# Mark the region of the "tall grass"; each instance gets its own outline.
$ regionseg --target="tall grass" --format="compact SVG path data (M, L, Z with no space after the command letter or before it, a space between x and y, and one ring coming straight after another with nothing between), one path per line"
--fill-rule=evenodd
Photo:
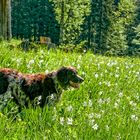
M65 140L69 139L84 140L116 140L121 139L132 140L136 140L140 139L140 68L140 60L137 58L125 58L96 56L91 53L77 54L79 53L66 53L59 51L52 52L44 49L41 49L36 52L23 52L17 49L10 49L7 42L0 43L0 67L10 67L26 73L32 73L50 71L57 69L64 65L70 65L76 67L79 73L85 80L79 89L71 89L63 92L62 99L56 106L46 107L42 110L38 107L35 109L31 108L23 110L21 113L14 116L8 117L8 113L4 114L0 113L0 140L6 140L10 139L17 140L28 140L32 139L37 140L43 139L50 140L56 139Z

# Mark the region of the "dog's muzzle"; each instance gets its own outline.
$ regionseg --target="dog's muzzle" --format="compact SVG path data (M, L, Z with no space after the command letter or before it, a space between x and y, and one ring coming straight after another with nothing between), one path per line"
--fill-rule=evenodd
M75 81L70 81L69 83L71 84L69 85L75 88L79 88L80 87L80 83L81 83L85 80L83 78L78 75L77 76Z

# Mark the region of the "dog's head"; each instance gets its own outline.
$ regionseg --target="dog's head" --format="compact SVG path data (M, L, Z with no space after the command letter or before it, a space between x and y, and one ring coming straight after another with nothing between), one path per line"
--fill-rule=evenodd
M83 78L79 76L75 68L73 67L64 67L60 68L57 72L57 79L60 84L63 88L67 88L69 86L76 88L79 88L79 84L83 82L85 80Z

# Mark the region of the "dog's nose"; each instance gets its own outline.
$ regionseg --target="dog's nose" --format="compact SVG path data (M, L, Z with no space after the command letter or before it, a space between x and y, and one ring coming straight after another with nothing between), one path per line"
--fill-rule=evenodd
M82 78L81 81L82 82L85 80Z

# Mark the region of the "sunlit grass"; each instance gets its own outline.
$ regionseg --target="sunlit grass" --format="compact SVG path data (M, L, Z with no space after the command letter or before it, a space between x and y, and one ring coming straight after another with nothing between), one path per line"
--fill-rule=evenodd
M17 49L11 49L7 47L8 43L4 42L0 44L1 49L0 54L0 67L10 67L26 73L30 73L50 71L57 69L64 65L68 66L70 65L76 67L79 73L85 80L79 89L64 91L61 101L54 107L45 107L42 111L39 107L36 109L24 109L21 114L16 114L18 115L8 117L8 115L0 113L0 139L38 139L36 140L45 139L85 139L89 140L91 139L95 140L106 139L125 139L136 140L140 139L140 69L140 60L137 58L129 58L107 57L93 55L91 52L82 54L78 53L66 53L59 51L52 52L45 49L41 49L36 52L24 52Z

